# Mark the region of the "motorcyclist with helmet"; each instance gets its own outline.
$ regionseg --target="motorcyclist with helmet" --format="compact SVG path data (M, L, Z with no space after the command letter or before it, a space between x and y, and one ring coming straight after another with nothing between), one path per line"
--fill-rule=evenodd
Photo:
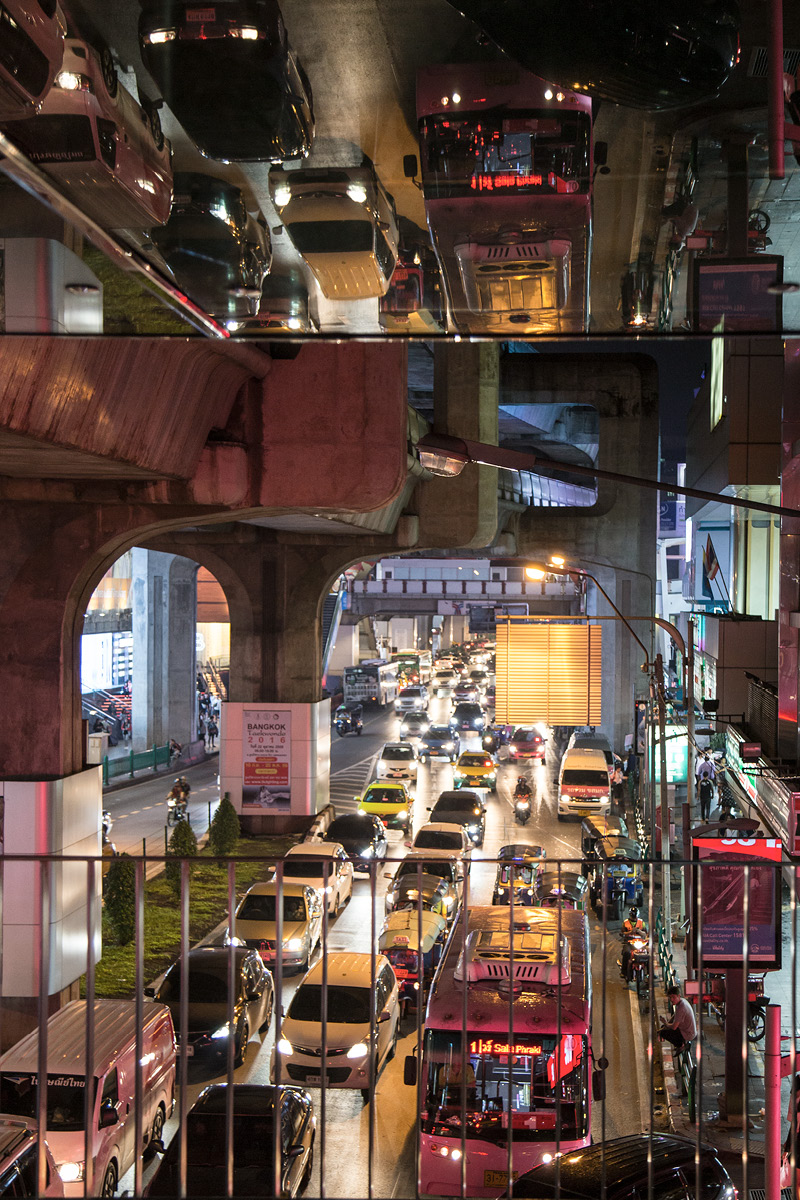
M514 791L514 799L530 799L531 793L531 789L527 779L523 776L519 776Z
M168 809L172 810L173 815L177 818L185 816L187 808L188 800L191 789L187 779L185 777L176 777L167 797Z
M634 953L632 942L634 938L648 938L647 925L639 915L639 909L635 906L631 906L628 915L621 928L621 936L623 940L623 945L621 961L621 974L628 983L631 977L631 959Z

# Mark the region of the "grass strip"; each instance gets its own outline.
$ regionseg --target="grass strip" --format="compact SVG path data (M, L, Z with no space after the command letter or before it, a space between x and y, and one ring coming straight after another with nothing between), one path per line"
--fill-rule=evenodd
M144 981L149 985L180 955L180 902L163 873L144 884ZM225 865L210 860L210 851L204 847L193 861L193 868L189 883L190 944L194 945L213 930L227 915L228 872ZM104 914L102 956L95 971L95 993L98 998L132 999L135 991L135 941L123 946L115 945ZM297 838L283 837L270 839L241 838L231 856L236 862L236 888L237 900L251 886L270 877L276 859L284 857L290 846L297 843ZM85 974L81 979L81 995L85 996Z

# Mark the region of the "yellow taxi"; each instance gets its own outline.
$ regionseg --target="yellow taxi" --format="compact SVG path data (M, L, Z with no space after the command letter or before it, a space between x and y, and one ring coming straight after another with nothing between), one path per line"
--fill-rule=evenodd
M413 811L413 799L404 784L396 781L378 780L368 785L359 800L359 811L378 816L386 828L399 828L407 832L411 827Z
M496 791L496 781L497 765L491 754L485 751L475 752L468 751L462 753L457 759L454 770L454 788L468 788L472 787L485 788L492 791Z

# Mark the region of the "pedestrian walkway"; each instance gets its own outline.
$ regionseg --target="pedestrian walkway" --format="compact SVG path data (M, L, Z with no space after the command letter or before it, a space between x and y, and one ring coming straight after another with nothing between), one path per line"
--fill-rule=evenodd
M727 1122L724 1117L725 1067L725 1030L713 1013L704 1012L698 1018L698 1039L696 1100L697 1124L690 1119L690 1099L682 1082L677 1059L670 1052L668 1044L662 1044L665 1089L671 1126L676 1133L696 1139L699 1124L701 1141L714 1145L721 1153L740 1192L744 1184L742 1164L746 1156L748 1167L747 1185L752 1200L757 1200L759 1191L764 1188L765 1122L764 1041L747 1044L746 1104L747 1116L746 1128ZM793 998L792 975L792 916L788 888L784 887L782 922L782 968L766 974L764 991L770 1002L781 1006L781 1034L788 1038L793 1032L793 1001L796 1007L794 1013L800 1027L800 997ZM682 940L676 937L672 944L672 961L675 974L683 990L687 977L686 956ZM782 1140L787 1135L791 1080L786 1077L781 1087ZM658 1017L670 1017L664 981L660 974L656 990ZM680 880L673 879L673 912L680 912ZM734 787L736 801L744 812L750 811L747 799ZM693 824L699 823L699 806L692 811ZM787 1053L790 1041L781 1043ZM788 1199L792 1191L786 1190L783 1195Z
M208 752L203 741L196 741L185 745L177 758L170 755L168 745L132 753L130 744L122 743L108 748L107 755L110 770L104 770L103 792L110 792L133 785L147 779L174 774L209 759L218 757L218 748Z

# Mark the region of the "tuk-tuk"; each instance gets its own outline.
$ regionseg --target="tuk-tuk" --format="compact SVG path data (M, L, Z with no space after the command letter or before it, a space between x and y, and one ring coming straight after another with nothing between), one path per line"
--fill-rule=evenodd
M588 886L586 878L579 872L563 870L561 872L550 870L544 872L539 879L539 895L538 906L543 907L560 907L571 910L588 911Z
M604 902L609 904L608 919L615 920L620 917L620 903L641 906L643 893L642 866L641 862L642 852L639 843L627 837L615 835L599 839L594 849L594 856L590 863L590 893L592 902L601 916ZM605 896L602 895L605 877Z
M403 876L391 885L391 901L388 892L386 899L387 912L391 914L409 912L416 914L419 905L425 910L443 918L447 923L455 913L455 905L451 909L447 904L448 886L445 880L437 876L422 874L421 877L414 875Z
M492 904L510 904L510 890L513 882L515 904L530 906L538 904L538 879L544 870L545 850L542 846L528 844L511 844L500 848L498 855L498 866Z
M402 1016L417 996L423 1002L440 957L447 932L447 924L443 915L430 911L424 911L420 914L415 908L392 912L386 920L380 935L378 949L391 963L399 983L399 994Z
M582 822L581 830L582 846L582 854L586 857L592 857L597 843L600 839L610 836L619 836L628 837L628 828L625 820L621 817L615 815L599 816L587 816Z

